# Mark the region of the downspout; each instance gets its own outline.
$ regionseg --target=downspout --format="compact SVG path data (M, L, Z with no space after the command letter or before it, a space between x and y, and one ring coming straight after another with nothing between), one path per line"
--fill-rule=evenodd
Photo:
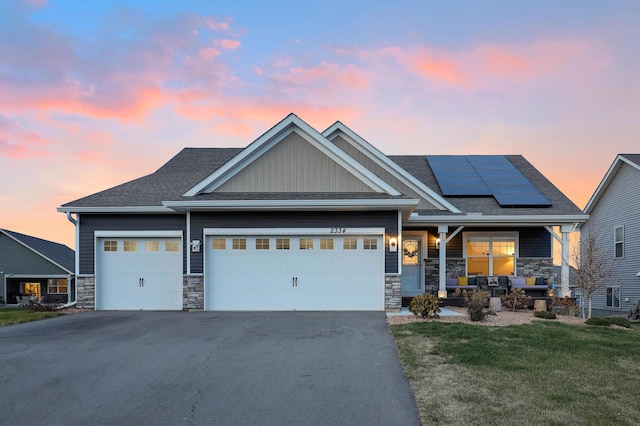
M78 220L73 218L71 212L67 212L66 215L68 220L74 225L75 229L75 243L76 247L74 261L75 259L75 275L74 292L75 294L73 302L69 302L61 306L59 309L64 309L73 306L77 305L78 285L77 279L78 273L78 262L79 250L78 252L79 237ZM71 278L69 275L68 282L68 289L71 284Z

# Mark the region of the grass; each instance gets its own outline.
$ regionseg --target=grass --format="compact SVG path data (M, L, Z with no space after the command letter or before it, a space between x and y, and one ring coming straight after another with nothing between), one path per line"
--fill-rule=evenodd
M391 331L398 347L400 359L408 377L424 424L507 425L640 425L640 324L633 324L631 329L569 325L552 322L537 321L532 324L504 327L483 327L465 324L430 322L421 322L392 326Z
M21 323L29 322L43 319L56 317L62 315L62 312L31 312L29 308L21 307L17 307L13 308L0 308L0 326L6 326Z

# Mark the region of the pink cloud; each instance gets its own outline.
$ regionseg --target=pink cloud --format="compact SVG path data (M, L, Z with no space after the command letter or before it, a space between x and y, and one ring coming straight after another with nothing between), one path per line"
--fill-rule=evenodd
M17 159L23 158L38 157L44 155L43 146L48 145L49 141L44 138L37 133L29 130L23 130L21 126L18 122L12 121L0 116L0 153L4 156Z
M241 42L237 40L223 39L221 41L220 39L220 44L223 48L231 50L234 50L241 46Z

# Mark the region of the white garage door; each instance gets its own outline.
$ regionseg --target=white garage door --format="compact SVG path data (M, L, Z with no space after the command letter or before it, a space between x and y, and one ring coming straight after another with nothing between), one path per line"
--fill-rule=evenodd
M206 285L205 309L212 310L384 310L384 248L381 235L306 235L302 236L294 235L262 236L258 235L218 236L207 236L205 247L205 267Z
M182 272L183 258L180 238L97 238L96 257L96 309L109 310L182 310L183 305Z

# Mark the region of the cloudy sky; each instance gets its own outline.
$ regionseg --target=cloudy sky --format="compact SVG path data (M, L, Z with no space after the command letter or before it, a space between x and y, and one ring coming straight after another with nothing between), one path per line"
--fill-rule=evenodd
M244 147L292 111L320 131L339 119L386 154L522 154L582 209L617 153L640 153L640 2L634 0L436 1L301 1L118 0L0 0L0 227L72 245L74 228L56 208L64 203L154 171L183 147Z

